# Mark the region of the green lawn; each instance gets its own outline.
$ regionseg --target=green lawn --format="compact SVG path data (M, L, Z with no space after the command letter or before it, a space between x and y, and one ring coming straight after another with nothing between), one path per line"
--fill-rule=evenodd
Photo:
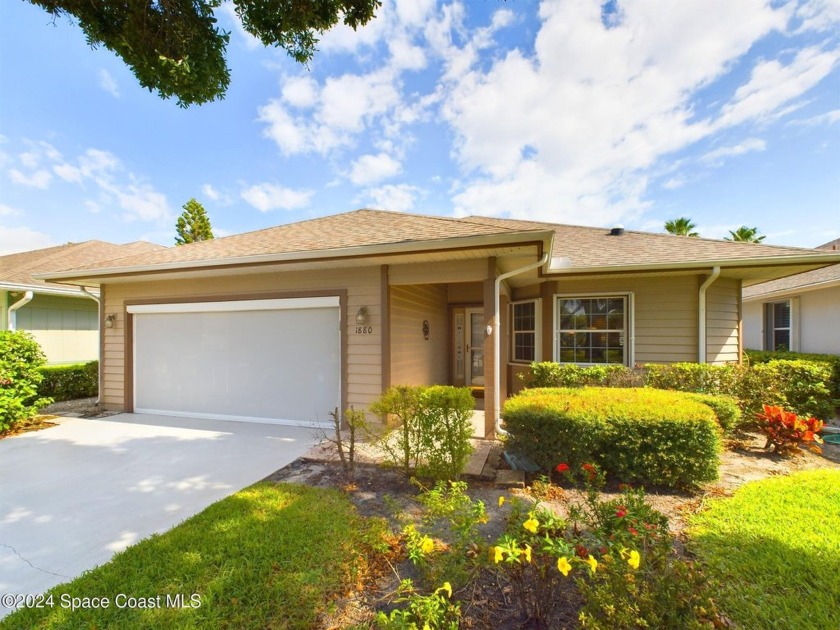
M709 509L693 518L690 531L691 547L698 555L717 594L716 600L724 613L743 628L752 630L771 629L840 629L840 470L821 469L749 483L737 491L733 497L713 501Z
M262 628L310 628L333 595L345 589L365 564L365 550L385 531L377 522L360 518L347 498L339 492L289 484L259 483L218 502L164 534L151 536L114 557L110 562L50 591L54 602L51 609L21 610L0 621L0 628L107 628L111 629ZM65 606L75 598L108 597L109 608L71 610ZM185 595L186 607L168 606L176 595ZM161 606L147 609L133 607L141 604ZM94 604L81 600L79 606ZM143 598L133 602L126 597Z

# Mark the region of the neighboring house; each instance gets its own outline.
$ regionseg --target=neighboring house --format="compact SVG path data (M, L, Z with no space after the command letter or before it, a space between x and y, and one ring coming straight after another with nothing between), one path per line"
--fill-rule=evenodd
M744 288L743 294L744 308L744 344L747 348L763 350L789 350L798 352L840 354L840 265L835 265ZM821 251L832 252L840 251L840 238L816 248Z
M334 409L364 408L391 384L447 384L471 386L483 399L486 434L492 431L501 403L533 359L589 364L694 361L717 363L740 360L741 287L840 261L840 255L806 249L481 217L449 218L369 210L361 210L128 257L112 263L44 274L49 280L101 287L104 317L115 317L115 327L103 329L102 402L109 409L208 418L290 423L326 422Z
M54 283L35 278L33 274L60 267L81 266L163 248L157 245L143 242L120 245L94 240L0 256L0 330L25 330L31 332L45 352L48 362L52 364L89 361L99 359L98 289L87 292L76 286Z

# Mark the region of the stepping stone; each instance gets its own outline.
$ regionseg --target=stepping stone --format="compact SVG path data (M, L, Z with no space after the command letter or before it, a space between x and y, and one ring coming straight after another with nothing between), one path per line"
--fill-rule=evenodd
M525 471L502 469L497 471L496 476L496 485L507 488L511 488L515 487L520 488L524 487L525 479Z

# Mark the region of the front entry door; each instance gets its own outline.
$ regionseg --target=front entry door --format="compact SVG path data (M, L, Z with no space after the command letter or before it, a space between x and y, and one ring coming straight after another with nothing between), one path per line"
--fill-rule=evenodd
M467 386L484 386L484 318L482 309L466 309L467 331L467 343L465 359L465 381Z

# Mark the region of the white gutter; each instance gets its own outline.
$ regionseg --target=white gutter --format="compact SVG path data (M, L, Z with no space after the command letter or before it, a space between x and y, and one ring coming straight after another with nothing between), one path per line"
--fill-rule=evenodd
M81 292L97 303L98 309L98 314L97 319L98 325L102 320L102 306L100 298L89 291L84 287L80 287ZM95 404L99 406L100 402L102 385L102 357L98 355L98 362L97 389L98 395ZM101 347L102 331L99 329L100 349Z
M501 372L500 361L501 357L500 346L500 326L501 322L500 309L500 297L501 283L506 279L543 266L550 259L550 253L546 252L539 261L511 271L501 274L495 278L494 305L494 318L496 321L494 340L494 379L493 404L495 419L495 430L498 435L505 435L506 431L501 428L500 399L500 390Z
M4 290L14 292L25 292L30 290L39 294L46 294L82 298L77 288L73 288L53 287L48 285L22 284L4 282L0 281L0 290Z
M707 336L706 315L706 292L709 287L719 276L721 271L720 266L714 266L709 276L702 284L699 289L699 317L698 340L698 363L702 364L706 363L707 345L706 340Z
M16 311L27 304L33 299L34 295L33 291L26 291L23 298L8 307L7 315L8 321L8 330L12 331L16 330Z

